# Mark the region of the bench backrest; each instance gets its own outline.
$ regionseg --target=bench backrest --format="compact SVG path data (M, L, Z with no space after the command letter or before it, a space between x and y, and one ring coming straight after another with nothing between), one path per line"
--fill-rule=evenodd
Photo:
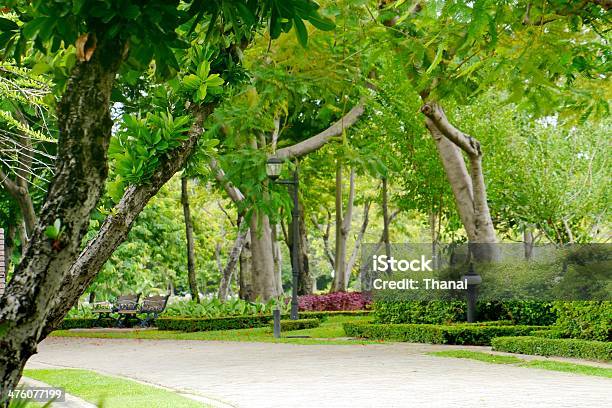
M165 309L169 295L167 296L155 295L157 296L151 296L144 299L141 306L140 311L142 312L155 313L159 313L165 310Z
M116 301L116 308L119 310L136 310L138 306L138 302L140 298L140 292L139 294L135 294L123 295L119 296Z

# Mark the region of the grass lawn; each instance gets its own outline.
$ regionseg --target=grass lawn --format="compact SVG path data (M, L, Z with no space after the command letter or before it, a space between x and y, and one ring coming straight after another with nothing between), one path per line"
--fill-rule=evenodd
M522 367L534 368L578 374L603 377L608 378L612 378L612 369L572 363L560 362L552 360L535 360L527 361L514 356L497 355L488 353L464 350L451 350L447 351L443 351L427 353L429 355L442 357L470 359L497 364L510 364Z
M65 388L66 392L83 399L96 405L108 407L137 408L145 407L150 408L202 408L207 406L201 403L181 396L167 390L145 385L129 380L99 374L88 370L70 369L25 369L24 376L44 382L53 386Z
M277 342L309 345L320 344L345 345L350 344L366 344L381 343L381 341L371 340L358 340L342 339L345 335L341 324L348 322L356 322L369 321L370 316L331 316L318 327L309 329L282 332L282 339L274 339L271 327L266 327L246 329L212 331L190 332L146 330L106 331L102 330L98 331L92 330L83 331L77 330L60 330L53 332L50 336L69 337L106 338L153 339L188 340L229 341L264 342ZM285 336L310 336L311 338L292 339Z

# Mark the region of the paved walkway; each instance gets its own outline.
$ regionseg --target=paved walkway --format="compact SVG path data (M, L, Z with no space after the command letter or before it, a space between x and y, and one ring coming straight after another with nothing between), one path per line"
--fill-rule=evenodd
M591 377L526 368L428 356L424 352L441 349L441 346L407 344L361 345L348 346L318 345L304 346L288 344L155 340L52 338L44 341L39 347L39 353L30 360L28 368L56 366L94 369L99 372L122 376L216 399L240 408L261 408L294 407L299 408L434 407L513 407L612 407L612 379Z

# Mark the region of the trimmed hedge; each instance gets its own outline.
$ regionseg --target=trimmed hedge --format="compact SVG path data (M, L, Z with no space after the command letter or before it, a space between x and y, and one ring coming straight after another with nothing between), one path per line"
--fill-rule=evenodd
M389 324L410 323L444 324L465 322L467 313L467 303L462 300L431 300L427 301L385 300L378 300L373 303L374 316L377 323ZM551 302L524 300L526 301L483 301L477 302L477 315L479 319L487 321L510 320L516 324L531 325L540 325L547 326L553 324L558 317Z
M265 327L272 319L272 315L247 315L245 316L234 316L214 318L163 317L151 321L152 325L156 326L161 330L200 331L220 330L239 329L257 327ZM65 330L79 328L108 328L116 326L116 320L111 318L93 319L95 318L70 318L64 320L57 329ZM370 314L370 311L365 311L330 311L308 312L299 312L299 320L314 319L324 321L331 316L362 316ZM128 326L136 320L128 320L127 325ZM281 317L288 319L290 315L284 315Z
M562 337L568 337L580 339L606 341L612 341L612 302L606 301L574 301L572 302L556 302L554 307L558 315L558 318L555 325L555 329L562 333Z
M505 336L516 336L529 335L532 331L547 328L542 326L528 326L524 325L516 326L492 325L467 324L445 325L419 324L380 324L346 323L342 326L347 336L373 339L410 342L440 344L475 345L489 345L494 337Z
M56 328L59 330L65 330L79 328L110 328L116 326L116 320L111 318L102 318L98 319L94 318L68 318L63 320L61 324Z
M210 318L193 318L165 317L156 319L156 325L159 330L163 330L184 331L188 332L239 329L262 327L267 326L272 317L269 315L255 315L251 316L241 316Z
M497 337L492 340L492 344L493 350L506 352L526 354L546 356L555 356L587 359L608 361L612 361L612 342L606 342L576 339L557 339L529 336L524 337Z
M281 331L286 331L299 330L313 328L318 327L321 322L317 319L311 319L287 320L280 320L281 327ZM271 325L273 328L273 321Z

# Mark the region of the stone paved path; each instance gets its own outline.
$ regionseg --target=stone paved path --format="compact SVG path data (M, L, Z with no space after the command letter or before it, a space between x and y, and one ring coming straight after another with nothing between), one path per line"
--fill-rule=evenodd
M188 341L63 338L48 338L39 347L39 353L30 360L28 368L56 366L94 369L99 372L123 376L219 400L240 408L261 408L294 407L299 408L434 407L513 407L590 407L612 407L612 379L591 377L533 369L427 356L424 352L441 349L441 346L406 344L362 345L347 346L319 345L304 346L287 344Z

